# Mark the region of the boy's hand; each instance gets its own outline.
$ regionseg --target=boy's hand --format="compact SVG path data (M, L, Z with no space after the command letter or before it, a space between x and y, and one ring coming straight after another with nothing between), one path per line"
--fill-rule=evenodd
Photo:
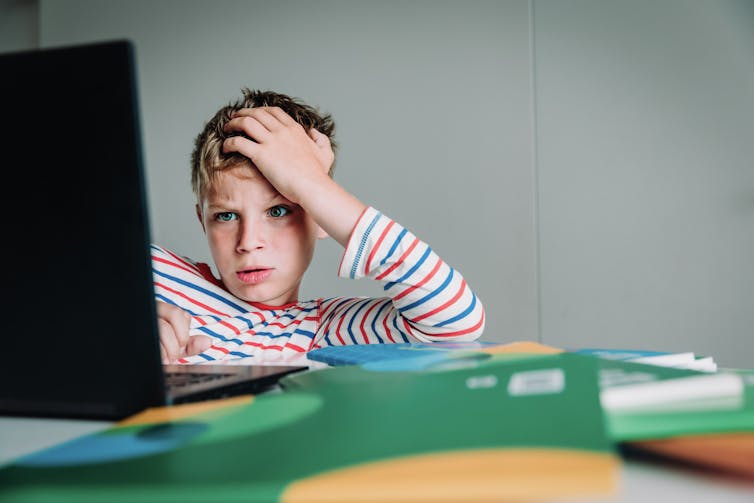
M292 202L300 204L303 193L315 184L327 181L327 174L334 160L334 155L328 137L313 129L308 132L299 124L281 109L276 107L257 107L238 110L225 127L225 131L243 133L253 140L238 136L226 139L224 143L224 152L236 152L248 157L280 194Z
M177 306L158 301L157 303L158 325L160 337L160 344L162 363L166 364L175 363L178 359L201 353L211 346L211 338L202 334L192 336L188 335L191 319L190 314Z

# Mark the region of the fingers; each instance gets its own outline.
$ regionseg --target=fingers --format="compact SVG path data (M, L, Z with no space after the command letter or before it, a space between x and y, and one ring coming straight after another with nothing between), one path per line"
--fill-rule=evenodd
M162 358L164 363L172 362L184 356L186 347L190 340L189 332L191 317L189 313L176 306L157 301L158 325Z
M308 132L311 139L316 143L319 148L329 148L331 147L329 138L324 134L320 132L315 128L311 128Z
M319 152L319 156L323 162L324 170L329 172L329 171L334 161L335 157L329 137L312 127L308 132L309 137L314 141Z
M212 343L212 339L208 336L203 334L198 334L191 337L189 342L186 348L186 356L192 356L197 354L202 353L211 347Z
M279 107L265 107L264 109L266 110L273 116L282 124L288 127L294 126L299 126L299 124L289 115Z
M223 152L225 153L236 152L254 161L260 153L260 145L241 136L235 136L226 139L223 143Z
M181 357L184 351L183 347L179 345L175 332L170 324L163 319L158 319L158 323L160 338L160 343L162 363L166 364L171 363Z

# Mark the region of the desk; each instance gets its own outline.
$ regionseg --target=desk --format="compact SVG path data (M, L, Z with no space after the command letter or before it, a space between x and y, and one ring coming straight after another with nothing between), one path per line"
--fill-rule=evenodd
M624 462L621 470L619 491L615 497L605 500L588 500L609 503L662 502L681 501L685 502L750 503L754 500L754 482L741 481L705 471L691 469L667 463L629 457ZM14 458L83 435L100 431L108 427L113 423L98 421L40 419L0 417L0 463L4 464Z

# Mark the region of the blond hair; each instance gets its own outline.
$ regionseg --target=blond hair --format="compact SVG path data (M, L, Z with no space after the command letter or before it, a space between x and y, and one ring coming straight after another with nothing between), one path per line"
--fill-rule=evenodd
M191 181L192 189L199 202L203 200L211 186L215 174L223 170L243 165L252 166L251 160L238 153L222 153L223 140L240 134L236 132L226 133L223 128L234 112L243 108L268 107L279 107L307 130L314 128L328 137L335 153L336 147L334 136L335 125L330 114L321 114L317 109L289 96L269 91L261 91L244 88L242 98L221 108L205 125L200 134L196 137L191 158ZM334 163L329 172L331 177L334 167Z

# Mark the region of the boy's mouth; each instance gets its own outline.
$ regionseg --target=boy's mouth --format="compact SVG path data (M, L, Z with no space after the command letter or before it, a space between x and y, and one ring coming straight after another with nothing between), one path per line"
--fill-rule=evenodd
M261 267L259 268L255 268L239 271L236 272L237 276L241 282L249 284L256 284L261 283L269 277L273 270L272 268Z

